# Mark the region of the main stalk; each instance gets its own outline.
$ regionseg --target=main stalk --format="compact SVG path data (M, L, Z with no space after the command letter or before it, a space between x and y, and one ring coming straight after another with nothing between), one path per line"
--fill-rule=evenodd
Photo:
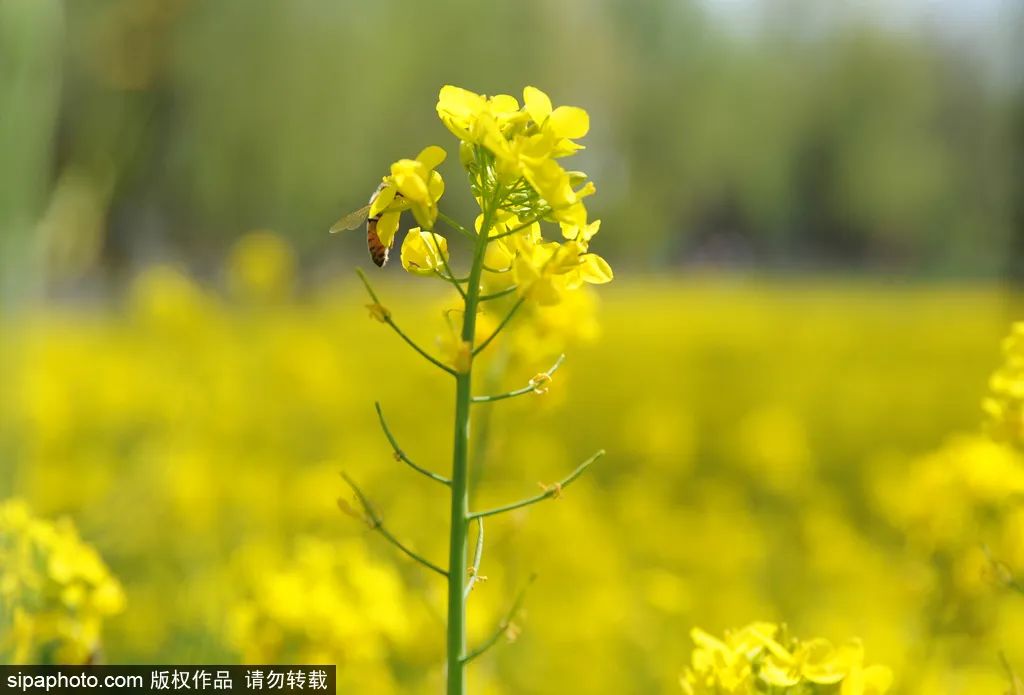
M447 670L447 695L465 695L466 618L464 588L465 574L468 568L467 537L469 524L468 491L468 477L470 441L470 420L472 373L473 360L469 359L467 370L456 377L456 400L451 488L450 535L448 573ZM477 309L480 295L480 282L492 216L487 213L474 249L473 261L467 285L461 338L472 352L474 345Z

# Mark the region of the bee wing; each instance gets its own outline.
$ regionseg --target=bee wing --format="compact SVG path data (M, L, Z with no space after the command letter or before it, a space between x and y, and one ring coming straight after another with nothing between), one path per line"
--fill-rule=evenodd
M330 228L329 233L334 234L342 231L353 230L360 226L367 218L371 205L367 205L346 215L339 220Z

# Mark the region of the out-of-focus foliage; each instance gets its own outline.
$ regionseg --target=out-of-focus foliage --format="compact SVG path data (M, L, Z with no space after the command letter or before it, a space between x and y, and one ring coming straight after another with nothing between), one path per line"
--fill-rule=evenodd
M489 433L472 462L478 509L514 500L569 471L600 440L610 454L556 500L491 522L482 573L489 577L471 593L470 640L488 636L531 571L537 571L516 644L494 648L469 668L476 692L677 692L694 624L714 635L752 620L786 621L798 635L819 635L837 645L855 634L897 676L890 693L1002 693L1007 686L999 651L1018 669L1024 662L1024 596L1007 589L988 554L1008 576L1024 576L1024 540L1014 494L1022 465L1016 455L977 437L987 378L995 366L1010 307L1004 294L986 288L823 281L750 280L706 277L683 282L624 282L602 294L601 341L578 346L543 394L496 403L473 426ZM358 478L392 531L429 559L443 559L446 521L437 486L395 462L370 403L379 398L398 441L419 464L447 473L451 432L430 414L450 406L448 383L367 315L360 288L346 284L298 299L292 290L289 246L261 232L234 249L219 289L163 264L143 272L121 305L74 312L57 307L4 322L0 352L0 497L17 493L45 518L68 514L122 582L128 608L105 623L104 652L109 661L192 663L259 659L336 661L345 687L377 693L437 692L441 682L444 585L337 509L341 469ZM420 345L445 332L449 297L427 295L403 301L404 288L383 282L378 290L396 318L436 315L408 326ZM526 336L511 333L480 372L498 391L521 386L549 363L517 346ZM546 333L556 346L596 331L560 333L554 316Z
M0 501L0 662L17 664L34 663L82 664L93 661L100 656L103 621L124 609L124 595L122 589L94 548L82 542L74 526L66 518L56 524L33 517L26 504L19 499Z
M360 206L378 181L381 166L439 138L443 128L411 105L429 103L442 84L458 84L489 94L513 91L523 84L543 84L557 101L582 105L598 124L579 160L601 186L601 208L594 211L614 233L607 238L609 259L652 268L689 260L874 263L919 272L998 272L1011 249L1012 207L1019 176L1013 171L1021 87L999 46L1014 47L1014 9L989 14L969 41L956 34L957 16L908 29L889 26L887 3L855 13L858 3L768 2L739 28L696 0L474 3L238 0L210 3L189 0L4 0L0 5L0 95L6 116L0 126L0 156L9 165L0 176L0 237L10 282L62 288L104 278L120 279L124 268L171 252L205 270L208 256L250 228L269 226L300 242L304 258L319 258L330 241L321 233L342 211ZM359 248L355 234L344 248Z

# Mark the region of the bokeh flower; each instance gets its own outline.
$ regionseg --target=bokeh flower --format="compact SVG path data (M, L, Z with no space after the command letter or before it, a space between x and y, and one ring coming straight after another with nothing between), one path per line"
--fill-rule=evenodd
M1019 447L1024 446L1024 321L1013 325L1010 335L1004 339L1002 347L1004 361L990 378L990 394L984 401L983 406L987 416L990 430L994 437Z
M0 503L0 658L9 663L84 663L95 660L100 654L103 621L124 610L125 598L122 589L94 548L81 541L73 525L67 519L54 523L34 517L23 500L11 499Z
M686 695L755 695L768 692L778 695L803 695L819 691L813 686L840 686L835 692L841 695L883 695L892 685L892 674L888 668L880 665L864 665L864 648L858 639L837 647L822 638L801 641L788 635L786 627L757 621L735 631L727 631L723 639L719 639L696 627L690 634L696 647L692 654L691 665L679 680Z

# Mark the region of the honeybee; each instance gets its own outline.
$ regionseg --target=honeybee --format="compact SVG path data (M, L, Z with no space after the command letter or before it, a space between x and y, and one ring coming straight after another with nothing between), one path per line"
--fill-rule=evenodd
M381 183L371 196L367 205L344 216L330 228L329 232L333 234L343 231L354 230L366 220L367 236L367 246L371 258L378 267L384 267L389 257L390 245L383 244L376 229L379 216L368 217L369 210L385 184ZM396 193L396 197L401 195Z

